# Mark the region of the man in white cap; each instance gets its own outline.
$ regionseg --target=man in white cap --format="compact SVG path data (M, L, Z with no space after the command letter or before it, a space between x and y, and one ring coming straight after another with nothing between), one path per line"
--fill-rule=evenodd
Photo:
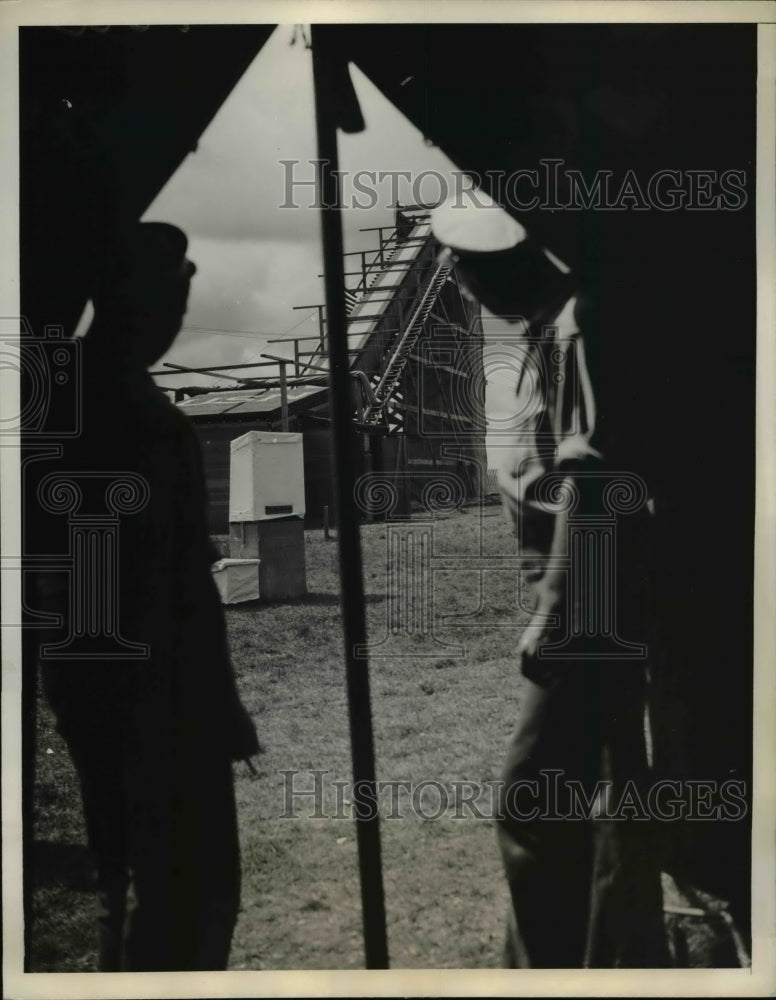
M595 660L596 637L584 638L565 654L543 657L551 645L561 647L580 616L591 611L600 622L603 594L568 589L570 579L588 580L593 591L601 582L584 556L575 556L568 545L569 515L601 515L601 479L611 471L607 450L611 429L599 411L578 322L579 303L575 278L563 263L530 238L521 225L480 191L464 202L448 200L432 212L432 228L470 293L497 316L512 322L525 347L515 389L522 398L520 422L493 443L501 449L499 480L506 513L517 536L524 578L533 592L533 614L518 643L521 706L503 774L498 837L512 902L505 951L507 967L577 967L598 961L595 927L607 905L595 886L600 859L592 824L570 815L569 781L593 798L600 777L642 780L646 769L643 739L643 660ZM617 567L620 624L626 637L644 641L643 601L638 591L641 527L618 532ZM640 948L647 964L655 964L647 920L639 910L629 926L626 917L621 952ZM631 519L641 526L649 518L645 495ZM632 874L627 845L616 861L628 879ZM658 899L637 877L633 897ZM642 864L647 879L652 871Z

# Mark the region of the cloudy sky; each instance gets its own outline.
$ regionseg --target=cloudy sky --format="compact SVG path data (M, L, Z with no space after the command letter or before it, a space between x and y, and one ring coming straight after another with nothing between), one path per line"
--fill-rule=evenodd
M300 208L283 208L289 168L281 160L298 160L294 178L313 179L316 150L311 53L298 41L291 46L292 26L278 27L202 136L196 152L191 152L146 213L145 219L173 222L185 230L190 238L189 256L198 264L184 328L164 361L190 366L240 363L257 359L265 351L290 355L290 345L266 345L272 336L317 334L316 315L293 310L294 306L324 301L318 211L310 206L315 193L309 188L294 189ZM452 188L454 165L439 149L427 145L423 137L354 66L350 70L366 123L365 132L340 136L340 165L343 170L410 171L413 179L425 171L438 171ZM361 233L362 228L392 224L391 185L387 180L378 186L379 202L373 209L346 207L344 217L346 250L367 249L375 245L375 233ZM416 196L430 200L438 198L440 188L431 176L413 190L409 181L399 181L398 199L407 205ZM497 372L489 388L489 410L500 405L501 388L511 395L512 385L501 386ZM204 380L187 377L163 379L166 385Z

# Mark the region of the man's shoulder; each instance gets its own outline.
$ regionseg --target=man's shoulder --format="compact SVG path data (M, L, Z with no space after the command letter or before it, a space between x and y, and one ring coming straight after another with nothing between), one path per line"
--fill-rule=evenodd
M155 463L161 455L173 456L191 447L190 442L195 433L187 417L149 380L137 379L120 379L109 385L88 388L84 395L82 432L75 440L65 443L64 451L69 458L100 463L120 461L137 461L141 464Z

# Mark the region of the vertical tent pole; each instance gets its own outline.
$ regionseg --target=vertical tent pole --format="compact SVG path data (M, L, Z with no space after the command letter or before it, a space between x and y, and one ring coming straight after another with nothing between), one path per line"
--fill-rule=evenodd
M356 653L366 647L366 636L359 517L354 495L356 435L353 423L354 403L346 330L345 284L335 103L337 95L333 91L333 36L338 29L323 25L312 25L312 47L319 163L317 167L322 202L321 217L328 337L330 400L336 481L336 509L346 673L354 789L353 798L356 822L366 965L368 969L388 968L386 925L369 681L368 660Z

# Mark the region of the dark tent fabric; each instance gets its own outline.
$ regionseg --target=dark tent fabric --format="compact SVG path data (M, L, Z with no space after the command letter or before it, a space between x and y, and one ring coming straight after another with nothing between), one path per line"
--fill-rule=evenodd
M491 175L538 167L542 158L563 161L563 166L587 172L609 168L618 179L632 168L642 180L659 170L747 168L753 181L754 77L755 29L753 25L458 24L343 26L338 33L343 56L355 62L409 119L462 169L476 173L496 198ZM627 251L646 259L669 232L681 238L689 217L686 212L635 212L611 211L566 211L549 205L529 211L514 209L513 214L537 237L578 271L590 272L612 262L606 254ZM562 206L569 188L560 169L556 201Z
M87 298L85 284L90 261L117 226L138 219L190 151L273 30L273 25L217 26L124 26L76 28L29 27L20 29L20 195L22 311L36 335L42 335L44 324L58 324L71 333Z

